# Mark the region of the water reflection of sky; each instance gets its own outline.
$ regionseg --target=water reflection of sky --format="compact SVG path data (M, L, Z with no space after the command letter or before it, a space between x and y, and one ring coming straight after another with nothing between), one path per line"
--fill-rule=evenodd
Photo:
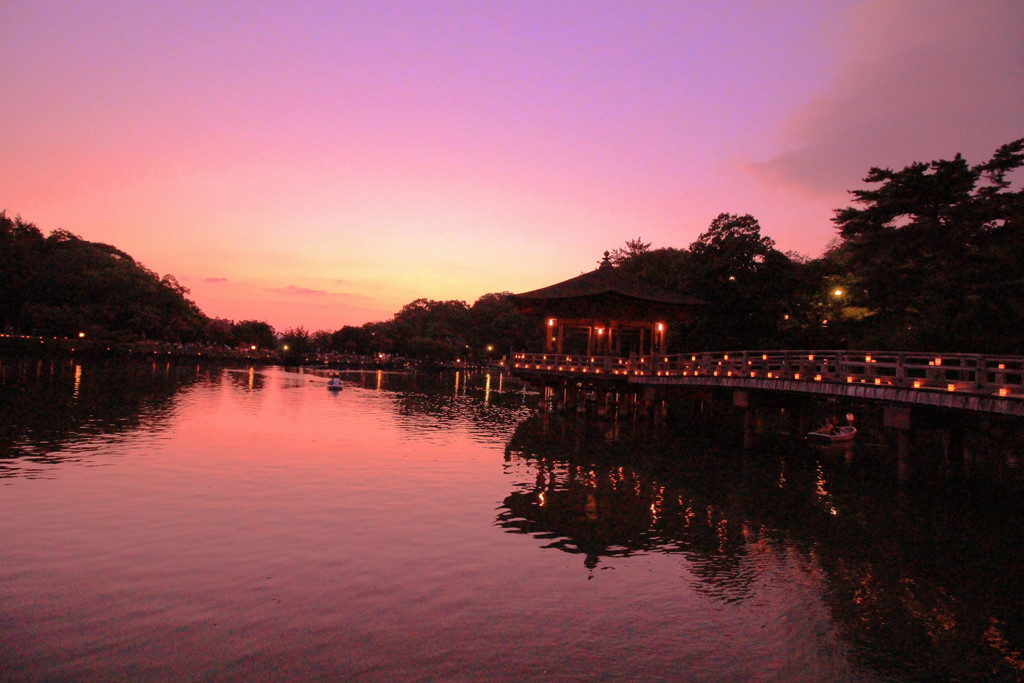
M750 458L697 437L697 430L664 430L640 421L598 421L533 412L534 395L493 373L424 374L346 373L344 392L326 392L327 372L144 364L127 366L5 361L0 367L4 415L0 459L6 483L0 490L0 622L10 625L0 663L30 679L168 672L238 679L277 671L284 678L680 678L859 679L1012 676L1021 671L1020 519L1013 506L960 491L906 491L854 460L798 450Z

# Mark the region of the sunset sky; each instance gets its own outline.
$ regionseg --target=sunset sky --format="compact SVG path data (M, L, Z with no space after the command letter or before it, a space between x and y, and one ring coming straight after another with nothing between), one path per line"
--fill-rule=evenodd
M999 145L1024 136L1024 4L1019 0L643 1L513 0L261 2L228 0L187 2L0 0L0 209L36 223L45 233L62 227L86 239L113 244L159 274L173 274L211 317L267 320L280 331L300 325L314 331L386 319L415 298L474 300L487 292L532 290L593 269L603 252L638 236L658 247L687 247L720 212L754 215L779 248L817 257L836 234L829 220L871 166L897 167L963 153L970 163L984 162Z

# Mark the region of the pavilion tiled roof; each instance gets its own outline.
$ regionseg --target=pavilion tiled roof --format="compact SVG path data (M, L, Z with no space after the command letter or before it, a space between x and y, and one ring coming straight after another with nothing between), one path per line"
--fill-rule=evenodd
M705 304L705 302L695 297L683 295L648 283L614 266L606 259L598 269L552 285L511 296L512 300L523 304L549 302L553 300L580 299L612 296L616 298L623 297L641 302L684 306Z

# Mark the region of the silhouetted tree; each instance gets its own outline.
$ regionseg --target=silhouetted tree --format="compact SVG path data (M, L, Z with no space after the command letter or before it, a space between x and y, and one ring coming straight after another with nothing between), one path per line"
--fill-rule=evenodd
M1011 190L1007 175L1024 165L1024 138L1001 146L989 161L972 167L958 154L953 159L912 164L899 171L872 167L863 181L878 187L851 191L856 206L837 210L833 220L843 240L842 253L854 284L850 289L851 300L870 312L856 328L858 343L903 348L931 348L968 351L1020 351L1019 321L1024 313L1024 281L1021 277L1020 257L1024 250L1024 192Z
M521 314L510 301L508 292L484 294L470 308L469 338L473 358L498 359L508 354L512 350L529 350L540 346L542 323L539 316L529 316Z
M627 240L624 248L618 248L612 249L609 253L609 259L612 264L617 266L622 264L623 262L646 252L650 249L651 242L643 242L641 236L635 239Z
M250 320L245 320L234 324L234 337L237 344L248 346L254 345L259 349L265 350L270 349L276 349L278 341L273 327L264 321Z
M172 341L192 341L204 338L207 319L193 302L187 298L188 291L169 275L162 278L135 261L126 253L109 245L86 241L63 229L53 231L46 239L34 225L0 212L0 327L69 337L83 331L92 337L116 340L144 338Z

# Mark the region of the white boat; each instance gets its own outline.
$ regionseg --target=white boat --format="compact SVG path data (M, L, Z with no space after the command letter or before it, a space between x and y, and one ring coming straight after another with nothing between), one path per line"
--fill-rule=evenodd
M336 377L329 380L327 384L328 390L333 391L339 391L343 389L343 384L341 378Z
M844 426L838 426L827 432L821 431L811 432L807 434L807 439L821 443L835 443L851 441L856 437L857 429L851 425Z

